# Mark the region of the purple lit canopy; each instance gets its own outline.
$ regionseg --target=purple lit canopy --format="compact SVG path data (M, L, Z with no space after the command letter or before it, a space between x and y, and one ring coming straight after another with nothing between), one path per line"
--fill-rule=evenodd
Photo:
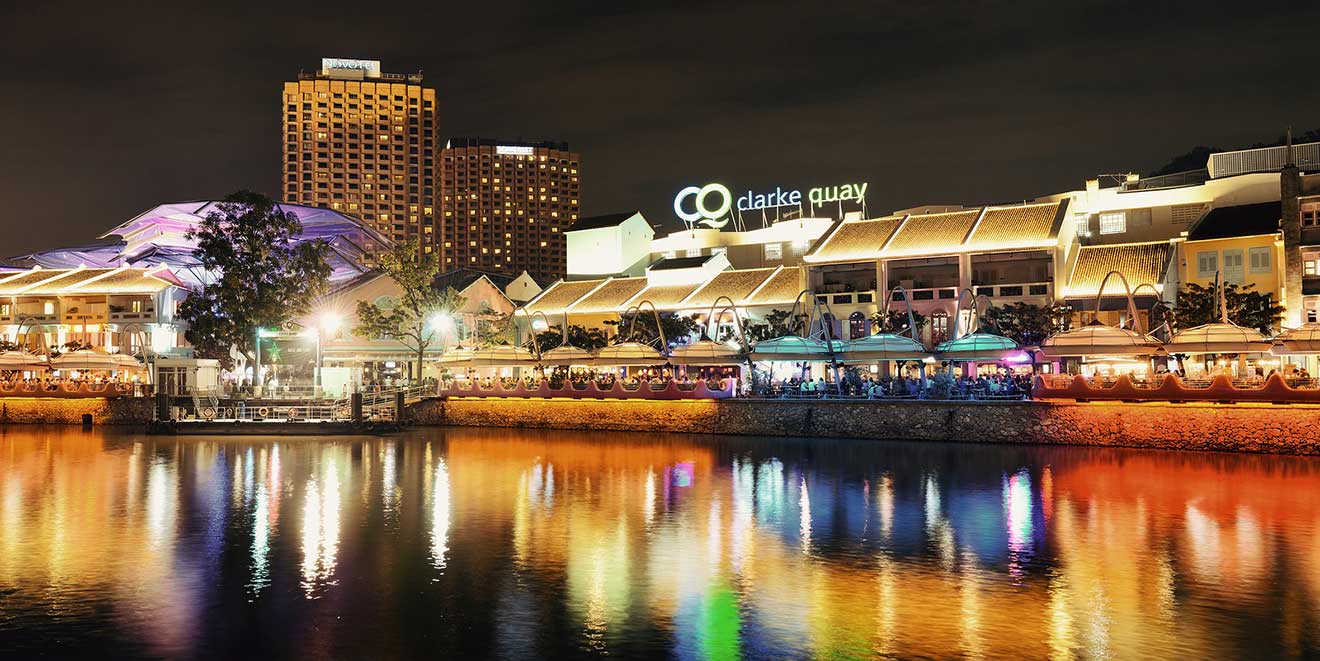
M200 284L210 279L191 254L195 244L184 236L215 208L216 200L162 204L110 230L90 244L53 249L10 258L8 262L21 267L40 266L44 268L108 267L131 266L139 267L165 265L190 287ZM325 240L329 245L328 261L332 269L331 284L339 284L368 271L367 256L389 246L389 240L376 231L341 213L328 209L281 203L280 208L297 216L303 229L299 240Z

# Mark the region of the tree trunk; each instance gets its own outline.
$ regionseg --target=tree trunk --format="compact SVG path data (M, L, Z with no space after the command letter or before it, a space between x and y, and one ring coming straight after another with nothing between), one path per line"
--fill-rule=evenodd
M426 345L419 342L417 356L417 362L416 381L420 384L422 377L422 373L424 358L424 353Z

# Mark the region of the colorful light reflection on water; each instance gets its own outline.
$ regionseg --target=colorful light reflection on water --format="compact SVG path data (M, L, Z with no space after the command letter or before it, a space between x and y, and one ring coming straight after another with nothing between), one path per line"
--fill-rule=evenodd
M429 430L396 437L327 440L171 439L47 428L8 429L0 437L0 654L157 656L512 657L594 655L695 658L834 657L1196 658L1313 656L1320 650L1320 463L1313 459L1084 449L741 439L681 435L625 440L595 434L481 430Z

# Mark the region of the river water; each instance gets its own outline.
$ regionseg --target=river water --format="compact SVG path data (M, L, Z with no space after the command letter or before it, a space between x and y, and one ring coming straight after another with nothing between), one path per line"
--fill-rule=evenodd
M361 658L421 657L832 658L1270 658L1320 655L1320 461L1306 458L1118 450L503 430L423 430L390 437L283 439L172 438L76 428L12 427L0 430L0 656L264 657Z

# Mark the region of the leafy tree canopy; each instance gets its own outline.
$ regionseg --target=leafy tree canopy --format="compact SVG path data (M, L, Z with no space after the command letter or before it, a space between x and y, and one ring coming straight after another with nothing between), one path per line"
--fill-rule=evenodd
M656 326L656 318L649 309L640 313L634 312L620 315L620 319L616 321L606 321L605 324L617 326L619 341L635 341L645 343L658 343L660 336ZM692 317L682 316L672 312L663 312L658 315L664 331L664 336L670 346L686 344L701 327ZM636 324L631 323L636 316Z
M593 351L603 348L608 345L608 339L603 331L597 328L588 328L578 325L569 325L568 345L589 351ZM554 327L536 334L535 341L542 352L552 349L561 345L562 334L560 328ZM526 348L533 349L531 337L525 344Z
M296 241L302 227L295 214L283 211L273 200L247 190L229 195L186 236L197 243L193 254L214 278L212 282L190 292L180 306L179 317L190 326L184 335L199 357L218 359L225 368L232 367L231 349L252 360L257 328L278 327L294 318L310 313L312 302L325 290L331 270L325 259L328 247L323 241Z
M379 257L379 270L393 281L400 289L398 304L386 311L373 302L359 300L356 311L358 322L353 334L370 339L393 339L413 351L417 360L416 375L421 376L425 350L437 341L443 341L442 333L455 333L453 314L466 305L466 299L452 287L440 289L433 284L439 272L439 263L434 254L420 252L418 241L414 239L394 246Z
M1257 330L1268 335L1278 328L1286 308L1274 301L1271 295L1254 291L1254 284L1239 285L1230 283L1224 286L1224 293L1229 319L1232 323ZM1188 283L1178 292L1171 322L1174 330L1182 330L1221 320L1221 315L1217 292L1215 286L1203 286L1196 283Z
M1009 338L1022 345L1038 345L1047 337L1053 333L1068 329L1071 309L1066 306L1045 306L1019 302L1009 305L992 306L985 310L980 320L982 328Z

